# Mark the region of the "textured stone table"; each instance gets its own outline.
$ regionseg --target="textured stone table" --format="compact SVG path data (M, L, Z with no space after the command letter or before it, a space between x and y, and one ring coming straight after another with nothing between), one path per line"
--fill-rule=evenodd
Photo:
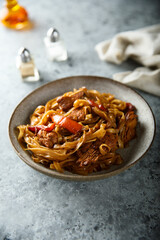
M0 240L108 240L123 240L127 239L146 240L155 240L160 239L160 171L159 165L160 159L160 119L160 99L152 95L138 91L148 101L155 115L157 123L157 130L155 140L150 150L143 159L130 169L118 175L105 180L93 182L67 182L47 177L32 169L20 160L13 150L9 141L7 129L10 116L15 107L23 97L39 86L58 78L74 75L97 75L111 77L113 73L125 70L132 70L138 65L130 60L120 66L102 62L98 58L94 49L95 44L102 40L110 38L120 31L135 29L158 23L160 19L160 10L159 1L140 1L114 0L110 1L100 0L90 0L86 1L74 0L67 1L63 0L32 1L22 0L21 4L27 7L31 17L35 22L35 27L32 31L17 32L6 29L0 26L0 103L1 114L0 123L1 128L0 145ZM62 63L54 63L47 61L43 41L43 37L50 26L54 26L59 30L65 41L69 54L69 60ZM43 81L34 84L22 83L15 65L15 59L18 49L22 46L29 48L33 55L37 66L40 70Z

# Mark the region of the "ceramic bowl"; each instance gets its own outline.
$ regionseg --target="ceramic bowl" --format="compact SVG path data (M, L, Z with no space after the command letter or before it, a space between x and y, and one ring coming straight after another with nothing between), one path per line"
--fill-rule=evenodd
M31 167L40 172L49 176L66 180L81 181L88 181L102 179L118 174L122 172L132 166L145 155L147 151L151 145L153 141L155 132L155 122L153 114L151 109L146 101L134 90L127 86L107 78L92 76L73 76L53 81L44 85L35 90L22 100L15 109L10 119L9 126L9 136L13 147L20 158L27 164ZM29 117L33 112L38 105L45 104L48 100L60 95L66 92L73 90L75 88L77 89L83 86L102 92L108 92L115 95L115 97L124 101L129 102L136 106L138 118L137 137L128 144L130 145L126 148L121 150L120 153L124 160L124 164L117 166L112 166L109 170L101 172L94 173L87 176L83 176L75 174L69 172L59 173L54 170L48 169L41 165L33 161L29 152L22 149L17 139L18 131L16 130L16 126L29 123Z

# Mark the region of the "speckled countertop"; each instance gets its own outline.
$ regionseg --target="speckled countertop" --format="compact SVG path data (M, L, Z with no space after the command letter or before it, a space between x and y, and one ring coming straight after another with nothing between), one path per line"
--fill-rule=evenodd
M118 175L105 180L93 182L67 182L47 177L32 169L19 159L12 148L8 136L8 124L11 113L20 100L34 89L45 83L58 78L74 75L97 75L111 77L113 73L125 70L131 70L138 66L135 62L129 61L119 66L102 62L98 58L94 49L95 44L103 40L110 38L120 31L135 29L160 22L160 6L159 1L144 0L140 1L116 0L109 1L101 0L67 0L32 1L22 0L21 4L27 7L31 17L36 22L33 30L22 32L17 32L6 29L1 25L0 30L0 108L1 112L0 123L1 128L0 145L0 240L124 240L128 239L145 240L160 240L160 142L160 99L152 95L138 91L148 101L155 115L157 123L157 130L155 140L150 150L143 159L130 169ZM60 32L66 43L69 55L69 60L62 63L52 63L47 60L43 42L43 37L50 26L55 26ZM18 49L22 46L29 48L33 55L37 66L40 70L43 81L33 84L22 83L15 65L15 59Z

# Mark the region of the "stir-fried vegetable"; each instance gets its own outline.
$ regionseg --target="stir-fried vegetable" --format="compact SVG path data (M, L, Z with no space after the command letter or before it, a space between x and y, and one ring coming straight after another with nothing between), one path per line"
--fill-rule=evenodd
M91 99L88 100L89 104L93 107L96 107L103 111L106 111L106 107L105 109L104 107L102 104L98 104L93 100L89 100Z
M82 129L82 125L73 120L68 117L66 117L59 115L55 115L51 116L52 121L56 124L57 124L62 127L65 128L72 133L75 134L78 132Z
M43 130L44 130L48 132L52 131L55 126L55 123L53 123L48 126L42 125L32 126L28 126L28 129L33 132L37 132L42 129Z

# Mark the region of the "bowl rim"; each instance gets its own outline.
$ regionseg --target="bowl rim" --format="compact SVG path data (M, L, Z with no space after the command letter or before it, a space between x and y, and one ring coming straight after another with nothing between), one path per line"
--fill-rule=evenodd
M11 144L16 153L19 157L22 160L29 166L33 168L35 170L46 175L50 176L50 177L64 180L75 181L90 181L106 179L107 178L121 173L133 166L141 159L142 159L151 147L153 143L155 137L156 129L156 122L155 117L151 108L147 101L134 89L122 83L116 81L112 79L106 77L91 75L76 75L74 76L70 76L62 78L57 79L44 84L37 88L32 91L23 98L15 108L12 113L9 121L8 128L8 133L10 141ZM34 162L33 160L29 161L20 153L15 144L11 134L12 130L11 127L13 118L16 113L17 110L22 103L32 95L44 88L57 82L64 81L68 79L72 79L73 78L89 78L106 80L115 85L118 85L130 90L132 92L140 97L147 105L151 113L151 115L153 119L154 124L153 129L153 136L148 147L142 155L132 163L126 166L126 165L118 169L114 170L110 172L104 173L99 172L99 174L97 175L89 175L85 176L76 174L70 174L68 175L64 173L60 173L51 169L45 168L44 166Z

